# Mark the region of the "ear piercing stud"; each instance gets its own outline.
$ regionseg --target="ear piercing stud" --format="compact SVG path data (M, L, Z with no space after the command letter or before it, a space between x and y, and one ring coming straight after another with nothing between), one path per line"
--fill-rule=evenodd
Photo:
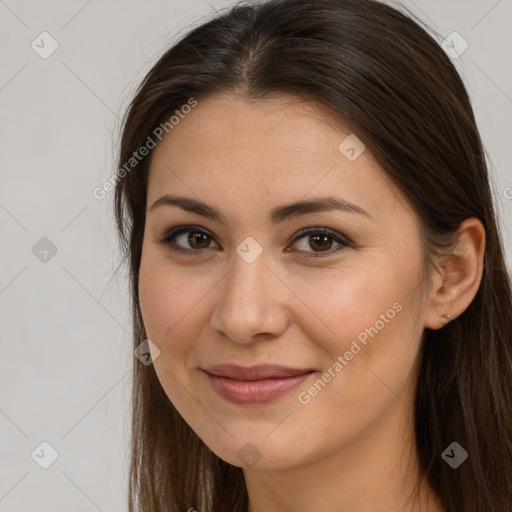
M449 320L451 319L451 315L449 314L445 314L441 315L441 319L442 318Z

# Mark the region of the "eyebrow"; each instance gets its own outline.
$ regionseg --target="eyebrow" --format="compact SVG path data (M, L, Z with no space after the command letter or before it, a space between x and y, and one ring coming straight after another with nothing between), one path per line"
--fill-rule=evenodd
M273 208L269 215L271 222L275 225L292 218L312 213L334 210L350 213L355 213L366 217L373 220L372 216L362 208L348 201L334 197L330 196L301 201ZM209 205L202 201L192 198L168 195L164 195L155 201L148 210L149 213L162 206L176 206L182 209L219 222L227 226L227 221L225 217L219 210L214 207Z

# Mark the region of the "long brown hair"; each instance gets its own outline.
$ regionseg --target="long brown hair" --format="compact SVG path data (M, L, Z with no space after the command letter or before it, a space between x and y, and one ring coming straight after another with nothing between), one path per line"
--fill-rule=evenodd
M511 279L507 269L482 146L467 92L452 62L430 35L414 20L387 5L371 0L273 0L263 3L241 3L189 32L160 58L142 82L125 116L119 158L120 168L155 134L154 130L193 98L197 101L216 93L235 93L249 100L263 100L274 95L293 95L324 105L326 114L344 122L362 140L392 182L411 205L419 220L427 277L436 270L434 257L450 250L460 223L471 216L480 219L486 230L486 247L481 285L472 303L463 314L441 330L425 329L421 347L422 362L415 401L415 436L423 477L432 486L447 512L510 512L512 508L512 314ZM200 512L245 512L249 502L242 469L229 464L213 454L176 411L161 386L152 365L145 366L134 357L131 463L129 489L129 512L181 511L194 508ZM119 174L115 192L114 207L122 251L129 264L135 349L146 337L138 297L138 280L145 220L147 182L151 156L147 156ZM440 455L455 440L470 454L461 466L453 470Z

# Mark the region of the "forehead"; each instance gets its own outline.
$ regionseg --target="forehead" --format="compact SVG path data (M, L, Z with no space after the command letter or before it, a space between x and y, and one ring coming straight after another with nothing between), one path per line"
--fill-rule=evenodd
M223 202L236 199L239 204L252 204L264 197L270 199L269 204L286 202L319 195L340 195L345 199L359 204L368 211L379 205L382 210L396 208L399 199L375 159L366 149L355 159L350 159L339 149L345 140L354 141L354 135L341 122L335 124L319 105L291 96L284 96L262 101L249 101L234 95L216 95L198 101L198 105L177 124L153 150L148 191L148 204L160 194L178 192L192 194L210 202L222 197Z
M250 152L257 153L261 159L267 154L274 159L278 154L297 153L304 155L322 153L340 138L351 132L340 123L335 127L319 105L291 96L281 96L276 98L257 101L250 101L239 96L222 94L212 96L199 100L197 106L181 119L155 151L158 154L177 146L189 149L199 147L203 150L227 151L235 155L235 148L237 153Z

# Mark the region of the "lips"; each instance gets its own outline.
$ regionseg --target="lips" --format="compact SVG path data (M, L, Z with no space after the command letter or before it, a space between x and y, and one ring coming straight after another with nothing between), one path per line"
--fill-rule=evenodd
M316 371L309 369L301 369L271 365L260 365L248 367L229 364L224 364L204 369L214 390L223 398L233 403L241 405L259 405L271 402L289 393L312 375Z

